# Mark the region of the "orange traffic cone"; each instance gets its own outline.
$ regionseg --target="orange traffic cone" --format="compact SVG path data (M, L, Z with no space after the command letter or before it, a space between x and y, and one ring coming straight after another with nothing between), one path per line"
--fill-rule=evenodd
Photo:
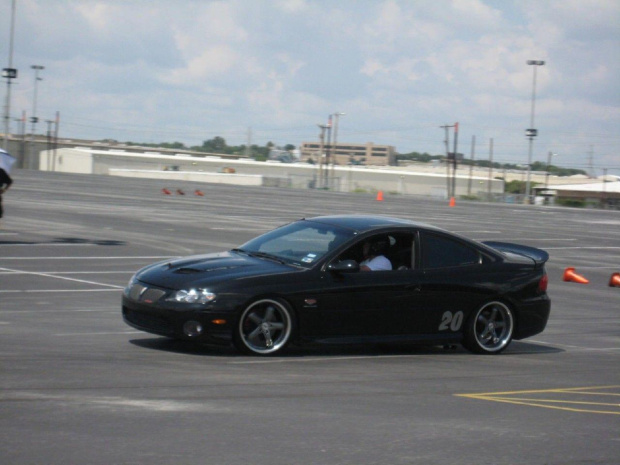
M198 196L204 196L204 193L201 191L197 189L196 191L195 189L195 195Z
M449 207L455 207L455 198L453 197L451 197L449 203Z
M376 200L378 201L382 201L384 200L383 193L382 191L378 191L377 197Z
M589 282L590 281L583 276L576 273L574 267L568 267L570 268L566 268L563 277L563 281L569 282L573 282L583 284L588 284Z
M163 188L162 191L163 194L167 195L171 195L171 191L166 188Z
M620 273L613 273L611 276L609 284L610 287L620 287Z
M185 194L181 189L177 189L176 193L179 195L185 195Z

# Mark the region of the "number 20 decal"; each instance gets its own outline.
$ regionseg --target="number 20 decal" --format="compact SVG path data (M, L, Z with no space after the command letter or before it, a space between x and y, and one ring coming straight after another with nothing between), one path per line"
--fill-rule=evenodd
M453 314L452 312L446 311L442 316L442 320L439 326L439 331L449 330L456 332L461 328L463 322L464 316L463 312L459 311Z

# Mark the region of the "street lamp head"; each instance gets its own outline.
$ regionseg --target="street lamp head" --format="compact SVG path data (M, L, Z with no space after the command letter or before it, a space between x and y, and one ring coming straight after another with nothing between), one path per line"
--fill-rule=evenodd
M528 65L532 65L539 66L545 65L545 61L535 60L528 60L527 63Z
M31 68L35 70L41 70L45 69L45 67L40 65L32 65Z

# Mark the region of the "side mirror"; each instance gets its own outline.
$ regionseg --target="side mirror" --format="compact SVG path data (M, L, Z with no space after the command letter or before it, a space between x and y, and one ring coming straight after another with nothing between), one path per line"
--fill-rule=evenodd
M358 262L354 260L344 260L340 261L331 263L327 266L327 270L332 272L345 273L351 273L360 271L360 266Z

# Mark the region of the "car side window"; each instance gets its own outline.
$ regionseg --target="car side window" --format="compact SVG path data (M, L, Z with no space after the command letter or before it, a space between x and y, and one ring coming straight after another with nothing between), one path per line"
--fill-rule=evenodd
M424 268L428 269L463 266L470 265L479 264L481 259L480 253L475 249L461 242L438 234L424 233L422 236L422 263Z
M390 262L392 271L400 271L414 269L415 247L414 234L410 232L391 232L389 233L384 233L362 239L353 246L343 252L337 257L337 261L352 259L361 264L367 258L364 253L364 244L369 242L380 241L383 243L383 247L380 251L380 255L384 256Z

